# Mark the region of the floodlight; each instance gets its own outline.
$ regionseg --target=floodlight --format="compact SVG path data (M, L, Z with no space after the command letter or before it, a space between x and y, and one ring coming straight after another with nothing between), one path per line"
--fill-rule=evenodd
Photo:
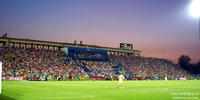
M191 4L190 5L190 14L195 17L200 17L200 0L192 0Z

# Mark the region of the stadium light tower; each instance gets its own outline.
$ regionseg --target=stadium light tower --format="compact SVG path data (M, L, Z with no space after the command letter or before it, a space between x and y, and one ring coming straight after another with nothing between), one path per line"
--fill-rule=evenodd
M200 0L192 0L192 1L189 8L190 10L190 14L195 17L199 18L199 43L200 41Z

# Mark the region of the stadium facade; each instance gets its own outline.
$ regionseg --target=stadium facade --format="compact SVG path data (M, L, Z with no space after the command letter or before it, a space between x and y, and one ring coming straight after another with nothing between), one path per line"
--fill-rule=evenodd
M81 44L66 43L58 42L47 41L35 40L26 39L14 38L5 38L1 37L0 40L0 46L15 47L23 47L28 48L45 49L56 50L60 50L65 47L69 47L84 48L89 50L90 49L100 50L104 50L106 51L108 55L126 55L139 56L141 55L141 51L139 50L129 50L117 48L107 47L93 45Z

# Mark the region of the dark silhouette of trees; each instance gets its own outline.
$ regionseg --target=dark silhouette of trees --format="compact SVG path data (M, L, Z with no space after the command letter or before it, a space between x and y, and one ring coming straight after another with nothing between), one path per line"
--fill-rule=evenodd
M197 64L198 67L200 67L200 60Z
M183 55L180 57L179 58L179 62L178 62L180 66L184 68L185 69L187 69L187 65L188 67L190 60L191 62L191 58L189 56Z
M195 73L200 74L200 61L199 61L196 66Z
M191 58L190 57L186 55L183 55L179 57L179 61L178 62L181 67L189 72L189 73L194 74L200 74L200 60L196 65L194 64L190 64Z

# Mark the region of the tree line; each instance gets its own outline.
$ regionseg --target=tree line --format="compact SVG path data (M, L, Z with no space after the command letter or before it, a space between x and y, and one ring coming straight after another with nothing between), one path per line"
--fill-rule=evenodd
M185 70L192 74L197 74L195 75L200 74L200 62L199 60L197 64L192 64L190 63L191 59L190 57L186 55L183 55L179 57L178 64Z

